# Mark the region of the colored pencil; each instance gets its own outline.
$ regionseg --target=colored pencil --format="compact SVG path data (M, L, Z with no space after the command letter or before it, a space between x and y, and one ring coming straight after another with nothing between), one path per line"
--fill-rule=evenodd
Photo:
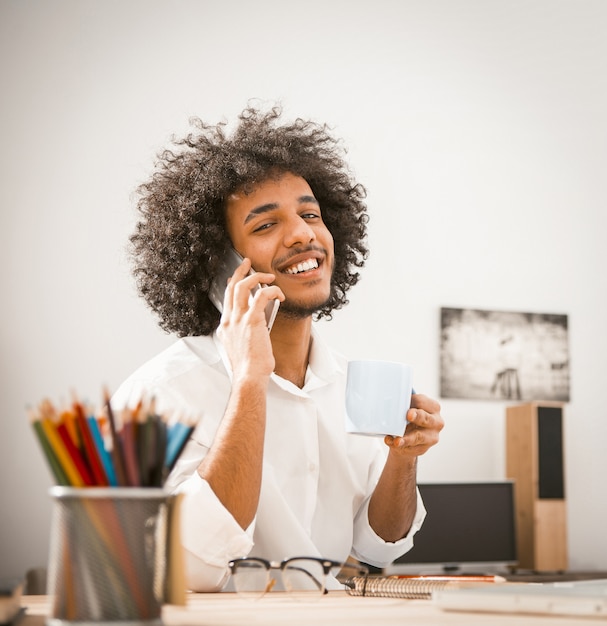
M110 428L110 434L112 443L111 454L114 464L117 480L119 486L127 486L127 479L121 442L117 433L113 411L111 405L110 396L107 388L104 388L103 393L105 406Z
M133 409L125 408L121 411L120 427L117 428L108 392L104 390L104 414L96 418L93 411L74 398L71 408L58 412L49 400L43 400L36 410L29 411L32 426L57 484L77 487L92 486L107 486L162 487L190 438L195 425L172 417L170 427L168 416L157 413L154 398L149 402L140 401Z
M85 410L81 403L75 400L73 404L74 412L76 416L76 423L83 443L83 447L89 468L92 474L94 482L97 486L108 486L108 481L99 458L96 447L93 440L85 414Z
M85 460L79 449L75 445L70 435L64 420L61 420L56 426L56 430L59 435L81 478L84 485L91 486L95 484L93 477Z
M80 487L84 486L84 481L72 458L69 454L54 424L49 417L42 417L40 421L44 433L55 454L58 459L71 486Z
M128 483L131 486L141 486L137 456L136 429L137 425L133 414L130 409L126 408L122 410L122 427L119 434L123 452Z
M109 486L118 486L118 483L114 466L110 453L106 448L103 439L97 418L93 415L89 415L87 420L92 437L98 454L104 469L108 482Z
M42 448L53 475L58 485L69 486L69 481L57 456L44 432L42 424L38 415L32 412L30 414L30 421L31 423L37 438Z

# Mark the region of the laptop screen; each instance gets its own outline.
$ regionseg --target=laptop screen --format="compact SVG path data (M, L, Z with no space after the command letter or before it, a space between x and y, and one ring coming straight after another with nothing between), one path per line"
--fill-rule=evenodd
M423 525L414 538L414 548L395 561L394 565L437 565L446 571L478 566L482 569L489 565L516 565L516 541L515 528L514 485L512 481L499 482L465 483L427 483L418 485L427 510L427 515Z

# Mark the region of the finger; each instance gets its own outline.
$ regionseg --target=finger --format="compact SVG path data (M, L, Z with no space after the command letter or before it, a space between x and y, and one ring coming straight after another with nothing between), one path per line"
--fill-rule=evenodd
M283 302L285 298L283 292L278 287L271 285L275 278L274 274L257 272L248 275L241 279L234 287L234 302L244 310L255 307L259 307L264 308L268 301L274 299L278 299Z
M236 286L241 280L247 276L251 269L251 263L249 259L244 259L242 263L237 267L232 276L228 279L225 290L224 295L223 310L224 308L223 317L229 317L233 308L234 295Z
M238 307L241 311L245 311L249 308L252 296L252 290L260 286L260 279L258 274L246 274L243 276L238 277L236 273L235 273L229 285L233 291L233 301L234 307Z
M421 449L426 449L426 450L437 443L439 439L439 429L429 429L414 427L414 428L406 430L403 438L405 447L412 450Z
M441 430L444 426L444 421L440 413L432 413L419 409L410 409L407 413L407 420L408 424L413 424L421 428Z
M419 408L424 410L430 413L439 413L441 409L440 404L435 400L425 395L421 394L413 394L411 398L411 408Z
M413 424L420 427L429 427L432 416L425 411L415 408L417 409L409 409L406 416L408 424Z
M389 448L395 449L406 449L407 453L412 453L416 455L420 454L426 451L433 445L429 440L429 438L424 435L422 431L415 432L410 432L403 436L387 436L384 441Z
M405 444L404 438L400 436L386 435L384 441L387 446L391 448L402 448Z
M271 300L277 299L281 302L285 301L285 296L281 289L277 286L264 286L260 289L255 292L253 299L255 302L260 301L263 308Z
M272 323L276 313L276 303L285 301L285 295L280 288L276 286L268 286L257 290L249 305L250 306L251 320L252 323L263 323L268 329L272 327Z

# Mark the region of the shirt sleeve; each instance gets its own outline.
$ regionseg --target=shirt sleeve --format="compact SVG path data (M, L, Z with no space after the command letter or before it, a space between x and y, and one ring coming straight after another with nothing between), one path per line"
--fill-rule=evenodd
M172 492L185 494L181 506L181 542L185 552L186 585L193 591L216 591L221 589L229 577L228 563L231 559L248 555L253 545L253 533L255 526L255 519L245 532L217 497L208 482L199 475L197 469L207 448L198 441L192 438L187 444L175 467L165 483L165 487Z
M254 522L245 532L218 499L208 483L195 471L189 478L180 484L176 491L184 494L182 505L181 542L185 552L186 576L186 583L189 589L201 592L221 590L229 576L227 564L231 559L247 555L253 546L252 536Z
M382 568L389 565L412 548L414 535L421 527L426 515L426 511L418 488L417 491L417 503L416 514L408 534L403 538L395 542L387 542L377 535L370 525L368 518L369 496L360 508L354 520L354 532L352 556L363 562L373 566Z

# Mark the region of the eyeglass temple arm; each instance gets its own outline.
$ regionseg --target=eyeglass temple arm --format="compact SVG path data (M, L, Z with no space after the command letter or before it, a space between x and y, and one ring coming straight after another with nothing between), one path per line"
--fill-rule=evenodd
M312 580L319 590L323 588L323 586L321 582L317 580L317 578L307 570L305 568L299 567L289 566L288 569L293 570L304 573L305 574ZM326 593L327 591L325 588L324 592Z

